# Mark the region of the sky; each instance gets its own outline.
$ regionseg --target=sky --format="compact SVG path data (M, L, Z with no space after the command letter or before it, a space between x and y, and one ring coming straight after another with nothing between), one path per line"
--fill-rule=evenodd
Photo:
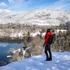
M61 9L70 11L70 0L0 0L0 9L8 9L14 11L28 11L36 9L44 8L51 9Z

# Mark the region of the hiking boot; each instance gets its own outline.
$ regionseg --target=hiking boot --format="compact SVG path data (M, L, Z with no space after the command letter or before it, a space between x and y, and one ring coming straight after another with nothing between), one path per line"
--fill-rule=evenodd
M51 60L53 59L49 58L44 61L53 61Z

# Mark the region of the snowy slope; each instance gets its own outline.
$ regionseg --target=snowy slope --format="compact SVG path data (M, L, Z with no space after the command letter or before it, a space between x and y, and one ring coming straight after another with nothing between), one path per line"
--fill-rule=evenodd
M30 58L21 60L21 61L11 63L5 66L1 67L0 66L0 70L70 70L70 52L53 52L53 59L54 60L45 62L44 59L45 61L45 56L44 55L34 56Z

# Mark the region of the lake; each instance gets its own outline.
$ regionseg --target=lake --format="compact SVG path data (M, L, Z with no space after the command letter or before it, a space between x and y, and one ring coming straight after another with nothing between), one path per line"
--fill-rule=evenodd
M24 44L22 43L14 43L4 42L0 42L0 60L1 62L4 61L8 63L9 63L9 59L7 57L8 54L10 54L10 49L16 48L20 48L24 47ZM1 65L1 64L0 63L0 65Z

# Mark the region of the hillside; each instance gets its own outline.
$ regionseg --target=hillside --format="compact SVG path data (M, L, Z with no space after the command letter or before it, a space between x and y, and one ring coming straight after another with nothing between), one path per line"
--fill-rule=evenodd
M15 25L17 23L22 24L35 25L39 25L44 26L42 25L53 26L58 26L60 24L67 23L65 22L70 21L70 12L60 10L56 10L42 9L37 9L39 10L35 10L28 12L17 12L19 13L15 12L15 13L11 11L5 10L0 10L0 24L14 23Z

